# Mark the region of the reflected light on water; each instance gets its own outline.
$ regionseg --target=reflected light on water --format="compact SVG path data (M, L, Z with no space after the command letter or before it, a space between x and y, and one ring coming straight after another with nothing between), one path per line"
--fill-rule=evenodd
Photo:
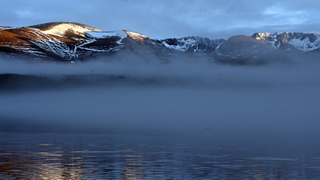
M98 165L93 162L83 162L84 158L95 157L93 156L101 153L94 152L82 151L76 151L72 152L66 151L55 151L53 152L35 152L7 154L1 153L0 155L2 163L0 165L1 175L9 179L13 178L30 179L49 179L47 180L56 179L90 179L90 177L103 178L93 174L96 172L90 170L93 166ZM111 171L114 171L121 174L121 178L126 179L142 179L143 175L142 172L143 160L141 155L135 155L130 151L125 150L119 159L123 159L123 163L114 161L115 166L110 169L110 177L116 177L118 176ZM109 174L106 163L105 171L105 175ZM118 155L114 155L114 159L118 159ZM120 163L120 168L115 164ZM108 162L112 164L113 162Z
M85 179L197 179L302 179L315 179L320 174L320 158L317 151L309 151L307 157L305 152L294 151L288 154L289 151L274 150L276 146L263 146L255 142L236 140L223 141L201 138L196 141L191 138L181 140L177 137L153 136L122 135L68 134L48 134L0 133L1 137L0 142L0 177L4 179L62 179L80 180ZM320 149L318 144L312 144L311 148ZM283 147L289 147L288 143Z
M124 151L124 152L129 154L127 154L123 155L124 161L122 168L124 169L122 173L122 178L127 179L138 180L143 178L142 169L143 165L144 167L143 161L143 157L140 155L130 154L135 152L132 151L134 150L129 149Z
M6 178L11 179L10 177L25 179L79 179L83 178L84 171L81 167L82 163L82 156L74 157L75 154L78 154L82 152L69 152L58 151L54 152L28 152L14 153L8 157L4 155L0 156L3 163L0 166L2 176L3 174Z

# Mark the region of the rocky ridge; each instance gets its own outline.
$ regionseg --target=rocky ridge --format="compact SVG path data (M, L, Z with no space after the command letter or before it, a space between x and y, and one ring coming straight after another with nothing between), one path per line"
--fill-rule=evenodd
M170 38L159 40L137 33L128 30L116 31L104 31L79 23L55 22L19 28L0 26L0 51L4 52L11 55L22 54L32 57L50 59L56 61L64 61L68 62L86 60L99 55L111 55L125 51L131 51L137 53L152 53L163 59L170 60L171 57L181 55L200 55L206 57L208 60L225 63L263 63L267 60L273 60L283 58L289 54L303 54L311 52L319 52L320 35L311 33L293 33L289 32L265 33L256 33L251 36L240 35L231 37L228 39L211 39L204 37L194 36L178 38Z

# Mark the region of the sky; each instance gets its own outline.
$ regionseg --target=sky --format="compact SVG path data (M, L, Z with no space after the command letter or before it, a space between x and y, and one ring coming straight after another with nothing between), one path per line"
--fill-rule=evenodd
M105 31L120 30L124 29L144 34L150 37L160 39L172 37L194 36L203 36L211 38L227 38L234 35L251 35L256 32L282 32L286 31L297 32L311 32L316 33L320 32L320 23L317 22L320 15L320 1L284 0L206 0L163 0L159 1L135 0L58 0L53 1L23 0L12 0L8 1L1 1L0 12L0 26L26 26L49 22L77 22L89 25Z

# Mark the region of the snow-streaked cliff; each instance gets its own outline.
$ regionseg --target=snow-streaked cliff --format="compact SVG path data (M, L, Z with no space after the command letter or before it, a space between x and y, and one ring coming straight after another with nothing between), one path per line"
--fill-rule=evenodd
M191 54L208 56L213 61L221 59L225 60L232 59L259 59L263 58L267 55L291 51L305 53L319 49L320 39L320 35L311 33L294 33L288 32L278 33L256 33L251 36L234 36L227 39L210 39L205 37L193 36L177 38L170 38L159 40L134 32L126 30L112 31L105 31L86 25L78 23L60 22L54 22L19 28L0 26L0 51L11 54L24 54L36 57L49 58L60 61L83 60L99 55L121 53L121 50L132 50L135 52L152 53L164 59L170 59L170 56L183 53L189 55Z
M273 34L269 32L265 33L255 33L255 34L251 36L258 40L265 41L269 43L275 48L279 48L288 45L290 45L295 48L301 51L305 52L315 50L319 48L320 40L320 36L319 34L309 33L303 33L299 32L294 33L290 32L285 32L279 33L281 32L273 33Z

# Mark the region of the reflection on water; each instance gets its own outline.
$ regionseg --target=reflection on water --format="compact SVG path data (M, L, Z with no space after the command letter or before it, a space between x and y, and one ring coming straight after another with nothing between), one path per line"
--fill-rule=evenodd
M129 179L318 179L320 175L320 145L315 142L279 140L275 143L270 139L256 140L248 138L219 138L211 136L188 137L145 135L84 134L42 133L0 133L0 179Z

